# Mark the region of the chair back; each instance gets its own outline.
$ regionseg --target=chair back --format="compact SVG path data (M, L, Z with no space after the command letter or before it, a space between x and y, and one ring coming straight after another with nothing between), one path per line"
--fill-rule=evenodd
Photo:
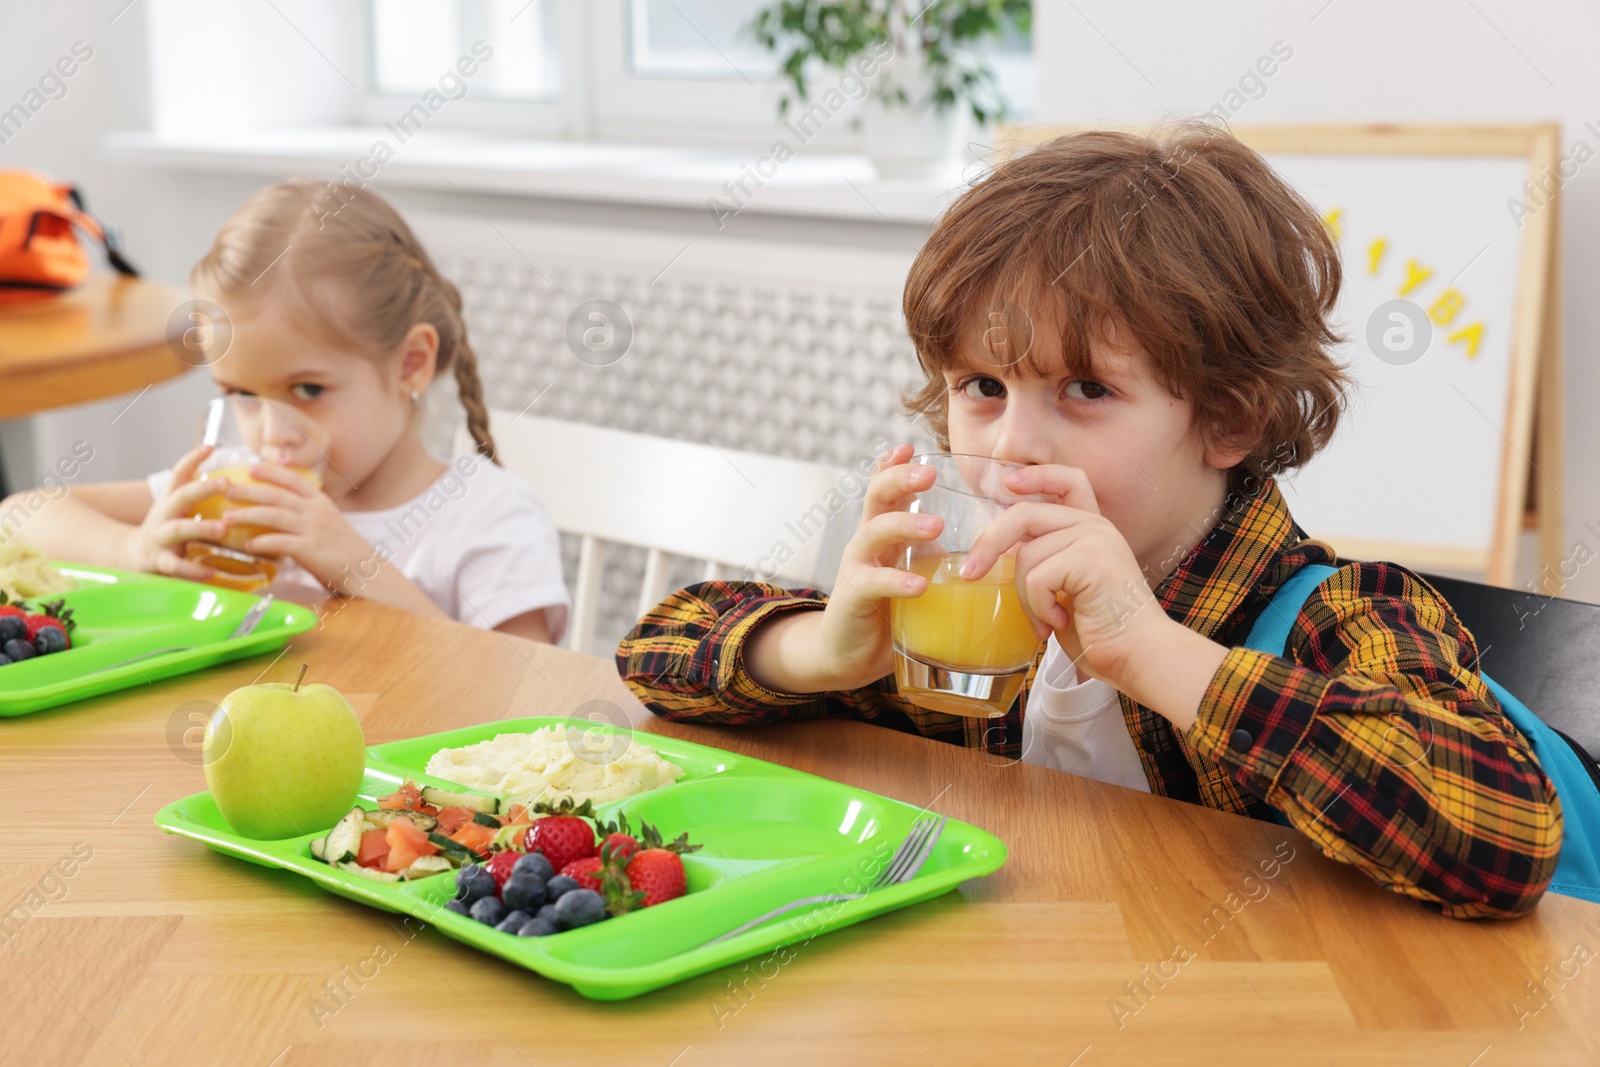
M530 415L490 409L490 429L502 465L532 485L560 531L580 537L581 548L571 619L563 645L588 652L595 632L608 544L635 545L648 550L636 613L641 615L664 599L674 556L703 562L707 580L747 570L763 580L792 585L828 582L833 575L822 574L824 529L849 501L842 479L845 472L829 466ZM456 436L457 455L470 451L473 444L463 428Z
M1600 606L1454 578L1425 574L1421 575L1445 597L1477 641L1482 670L1495 678L1548 724L1573 739L1593 757L1600 761Z

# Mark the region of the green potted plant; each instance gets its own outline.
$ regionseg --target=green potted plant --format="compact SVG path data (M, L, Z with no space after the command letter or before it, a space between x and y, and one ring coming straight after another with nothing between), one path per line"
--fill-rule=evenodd
M791 85L779 103L784 115L796 101L807 102L820 71L857 72L866 86L860 114L866 152L882 176L889 177L928 175L946 169L954 155L965 115L981 126L1004 120L1008 107L985 47L994 45L1010 28L1026 33L1031 27L1031 0L781 0L760 10L747 27L758 42L779 57L781 74ZM861 66L866 55L883 61Z

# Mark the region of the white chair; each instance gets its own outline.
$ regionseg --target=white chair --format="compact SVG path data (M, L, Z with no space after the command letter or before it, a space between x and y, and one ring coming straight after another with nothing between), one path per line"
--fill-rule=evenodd
M704 578L726 577L731 570L747 568L763 580L794 585L829 581L824 533L831 520L856 505L866 479L848 480L843 470L827 466L529 415L491 409L490 428L503 466L531 483L560 531L582 538L572 614L563 645L588 652L600 610L601 581L608 543L639 546L649 550L636 613L652 608L668 593L669 567L674 556L705 562ZM473 443L463 427L456 435L456 454L470 452Z

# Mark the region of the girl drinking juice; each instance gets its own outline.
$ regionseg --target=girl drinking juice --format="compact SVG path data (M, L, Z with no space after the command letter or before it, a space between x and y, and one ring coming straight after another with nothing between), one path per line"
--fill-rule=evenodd
M343 596L357 596L548 642L560 639L570 602L561 575L558 534L530 486L497 465L479 378L456 287L442 276L399 213L368 189L343 188L338 212L328 212L323 182L295 178L258 191L225 225L190 277L196 294L225 308L232 330L231 344L208 367L228 405L261 417L239 420L255 458L270 456L275 426L296 426L301 434L282 461L202 472L213 448L202 444L148 479L77 486L27 519L22 533L52 557L206 581L218 580L217 569L189 557L210 555L207 544L275 560L277 583ZM453 373L478 454L447 464L427 453L422 436L422 394L438 373Z

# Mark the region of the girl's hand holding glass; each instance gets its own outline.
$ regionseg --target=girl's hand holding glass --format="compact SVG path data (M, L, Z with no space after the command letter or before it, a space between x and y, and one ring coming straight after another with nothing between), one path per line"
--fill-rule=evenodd
M189 544L224 537L226 530L221 521L196 517L199 503L229 485L226 480L202 480L197 475L201 466L212 454L211 446L201 445L188 452L174 465L171 486L163 496L154 501L141 524L130 530L123 545L120 566L124 569L150 572L198 581L210 581L215 572L209 567L185 557Z
M287 475L315 491L320 484L330 434L314 421L290 408L248 393L236 393L210 400L200 424L199 440L206 453L198 467L199 482L210 491L199 490L193 518L217 524L201 538L185 545L185 558L211 572L208 582L249 592L269 584L276 576L275 554L258 552L248 547L251 540L276 528L237 517L240 509L230 490L260 483L262 472Z
M225 513L224 520L231 528L255 528L256 532L242 545L245 551L260 557L292 557L300 566L340 595L353 595L357 590L349 587L354 573L376 550L352 526L331 499L314 482L286 467L261 464L248 468L252 481L230 485L225 497L235 505Z

